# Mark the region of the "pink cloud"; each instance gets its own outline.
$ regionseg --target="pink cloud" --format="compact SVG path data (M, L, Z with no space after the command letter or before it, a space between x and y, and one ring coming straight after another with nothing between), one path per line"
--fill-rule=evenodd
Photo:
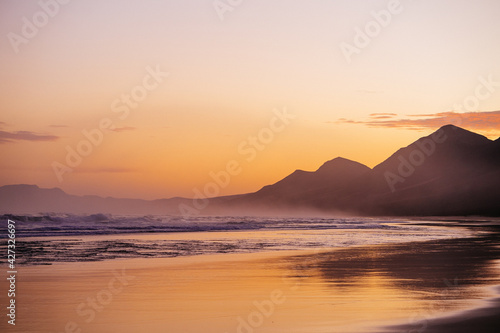
M17 141L55 141L59 139L59 136L38 134L33 132L27 131L20 131L14 132L0 131L0 144L9 143L13 143Z
M448 124L451 124L473 130L492 132L496 133L500 132L500 111L480 112L473 112L459 113L451 111L433 114L415 115L410 115L411 119L396 119L386 120L382 114L370 114L371 119L366 121L358 121L346 119L339 119L336 123L360 124L372 127L401 128L414 130L435 129Z

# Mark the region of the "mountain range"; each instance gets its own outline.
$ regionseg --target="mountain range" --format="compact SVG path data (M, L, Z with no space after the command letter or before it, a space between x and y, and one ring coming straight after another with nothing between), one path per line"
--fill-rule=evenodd
M338 157L327 162L314 172L298 170L274 184L266 186L254 193L205 199L176 198L153 200L106 198L95 196L76 196L67 194L58 188L44 189L34 185L7 185L0 188L0 212L13 214L50 212L71 213L154 214L241 214L245 215L278 214L288 215L298 212L323 212L336 214L410 216L452 216L473 215L500 216L500 138L494 141L483 136L452 125L446 125L430 135L422 138L406 147L400 149L387 159L372 169L357 162Z

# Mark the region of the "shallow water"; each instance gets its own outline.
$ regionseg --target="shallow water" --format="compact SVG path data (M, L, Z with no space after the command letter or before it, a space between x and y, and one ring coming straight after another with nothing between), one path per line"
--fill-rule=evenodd
M82 216L66 216L19 217L16 231L19 244L18 251L18 262L23 265L38 264L51 264L55 262L96 261L124 258L152 258L186 256L222 253L245 253L265 251L316 249L345 247L361 245L418 241L469 236L471 232L463 228L450 229L439 226L412 225L408 221L400 220L361 218L340 219L312 218L265 218L205 217L186 219L175 217L117 217L100 215ZM0 244L5 244L6 239L0 240ZM141 234L136 231L143 227Z

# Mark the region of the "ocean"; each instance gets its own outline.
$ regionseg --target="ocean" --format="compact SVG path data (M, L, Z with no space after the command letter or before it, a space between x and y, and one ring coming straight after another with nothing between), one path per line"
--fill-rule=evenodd
M16 221L16 234L18 245L18 262L24 265L39 264L51 264L55 262L98 261L125 258L155 258L227 253L242 253L270 251L343 248L352 246L433 240L451 238L467 237L472 232L461 228L447 228L437 225L433 227L418 225L409 220L389 218L311 218L295 217L281 218L214 216L186 217L172 216L120 216L100 214L85 215L63 214L48 214L37 216L3 216ZM1 235L5 237L7 233L2 231Z

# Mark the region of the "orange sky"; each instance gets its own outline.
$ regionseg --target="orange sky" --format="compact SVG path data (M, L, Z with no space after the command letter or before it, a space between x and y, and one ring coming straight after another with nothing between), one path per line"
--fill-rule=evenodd
M250 192L277 181L297 169L314 170L327 160L340 156L358 161L372 167L397 150L445 123L453 122L494 139L500 135L500 91L498 1L402 1L396 6L394 1L249 1L223 12L214 8L212 1L75 1L55 6L56 0L45 0L45 13L38 1L0 1L0 89L0 153L0 185L20 183L36 184L43 187L59 187L69 193L122 197L153 198L193 195L193 190L211 181L210 173L224 170L229 161L236 161L241 169L221 190L221 194ZM346 58L341 45L355 46L358 30L376 27L380 29L356 52ZM103 129L95 138L97 145L86 146L83 132L99 128L102 119L109 119L115 127ZM66 162L67 149L78 150L86 153L74 168ZM54 171L55 163L73 170L58 177ZM285 121L274 118L285 110L291 117Z

